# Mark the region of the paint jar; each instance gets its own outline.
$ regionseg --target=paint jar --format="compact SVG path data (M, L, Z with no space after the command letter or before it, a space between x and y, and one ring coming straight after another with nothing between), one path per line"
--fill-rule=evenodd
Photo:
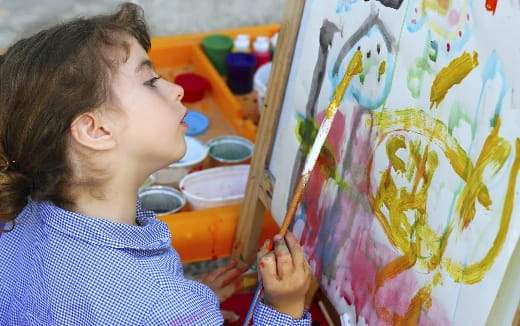
M226 56L227 74L227 84L232 92L235 94L246 94L252 91L253 83L253 79L256 63L256 58L254 55L247 53L231 53Z
M254 89L257 94L257 100L258 110L261 114L264 104L265 95L267 88L270 73L272 64L273 63L269 62L259 67L254 76Z
M198 140L192 137L185 136L186 146L187 149L185 154L182 159L169 165L168 167L161 169L154 173L156 178L155 184L160 184L177 187L179 182L186 174L203 169L203 163L208 155L208 147Z
M249 163L253 154L254 144L245 138L237 136L224 136L220 137L214 138L207 142L207 144L209 151L210 162L212 166L221 166L228 165Z
M183 102L195 102L201 100L204 96L206 90L210 89L210 85L207 79L197 74L193 73L184 73L176 76L173 82L179 85L184 88L184 93Z
M220 34L213 34L206 37L202 40L202 45L205 53L213 65L220 75L226 75L226 56L231 50L233 46L233 39L228 36Z
M240 204L243 199L247 183L250 165L239 165L219 167L207 169L186 175L179 183L180 188L187 200L193 210L197 210Z
M138 196L143 210L149 210L160 216L174 213L180 211L186 204L186 198L183 193L178 190L171 187L154 185L155 186L151 186L140 188Z
M270 43L270 39L264 36L260 36L255 39L255 41L253 44L253 49L252 53L256 58L257 59L256 63L255 70L259 68L262 65L270 61L271 59Z

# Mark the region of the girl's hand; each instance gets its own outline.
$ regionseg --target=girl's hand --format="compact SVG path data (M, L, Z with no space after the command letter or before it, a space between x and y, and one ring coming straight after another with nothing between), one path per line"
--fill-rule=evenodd
M203 275L197 280L212 289L219 298L220 302L223 302L237 292L241 291L243 288L241 280L241 275L248 269L248 265L235 261L237 260L232 259L224 265L214 270Z
M304 310L305 295L310 285L311 275L311 271L296 237L291 232L287 232L285 240L279 235L275 235L274 240L275 245L274 252L270 250L271 244L268 239L258 254L259 277L263 280L264 292L264 303L274 308L279 311L288 315L295 319L301 318Z

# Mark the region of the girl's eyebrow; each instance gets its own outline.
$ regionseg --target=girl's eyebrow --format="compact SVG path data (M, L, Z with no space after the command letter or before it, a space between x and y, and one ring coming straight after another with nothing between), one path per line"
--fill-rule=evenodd
M154 70L154 67L152 62L148 59L143 59L137 66L135 72L138 73L146 68L150 70Z

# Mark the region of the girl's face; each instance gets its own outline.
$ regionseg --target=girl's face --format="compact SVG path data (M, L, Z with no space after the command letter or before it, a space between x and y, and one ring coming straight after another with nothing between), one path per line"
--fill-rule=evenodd
M115 97L115 102L122 114L118 114L116 138L128 164L133 164L135 168L141 169L145 168L152 172L182 158L186 151L186 144L184 138L188 126L182 121L186 113L186 109L181 102L184 94L182 87L160 78L155 71L147 54L135 39L131 37L128 60L121 64L113 80L113 93Z

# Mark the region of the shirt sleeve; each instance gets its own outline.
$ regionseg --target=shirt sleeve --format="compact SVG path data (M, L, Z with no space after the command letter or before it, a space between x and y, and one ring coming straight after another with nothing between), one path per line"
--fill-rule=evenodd
M171 326L186 326L184 325L205 326L222 325L224 322L219 306L218 302L216 303L206 297L191 291L176 291L173 293L169 293L158 299L153 307L145 319L143 325L158 326L166 325Z
M262 300L259 300L253 316L253 325L278 326L278 325L299 326L311 326L311 315L308 311L304 311L302 318L298 319L294 319L290 316L286 314L280 312L269 306L264 304Z

